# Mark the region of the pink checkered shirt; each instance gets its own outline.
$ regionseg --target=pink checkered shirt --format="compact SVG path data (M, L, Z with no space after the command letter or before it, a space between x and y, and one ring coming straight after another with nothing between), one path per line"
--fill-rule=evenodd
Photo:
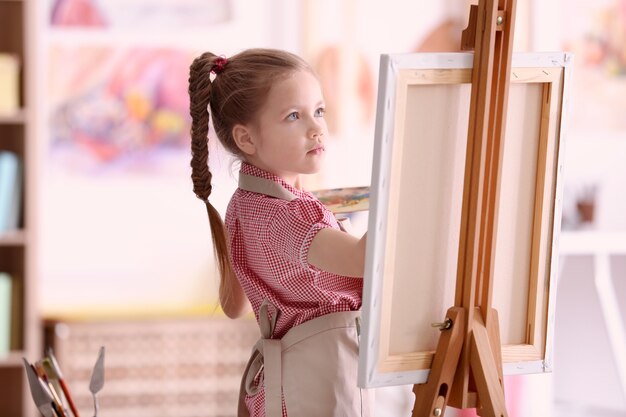
M308 263L308 251L315 234L322 228L339 229L339 225L331 212L311 193L294 188L278 177L242 161L241 173L272 180L296 195L296 199L288 201L240 189L235 191L228 206L225 221L230 241L231 261L238 278L252 306L258 323L259 309L264 299L268 300L280 311L273 336L280 339L291 328L314 318L334 312L357 310L361 307L362 293L362 279L343 276L320 270ZM265 416L263 390L253 397L247 397L246 401L251 417ZM283 417L287 415L283 401Z

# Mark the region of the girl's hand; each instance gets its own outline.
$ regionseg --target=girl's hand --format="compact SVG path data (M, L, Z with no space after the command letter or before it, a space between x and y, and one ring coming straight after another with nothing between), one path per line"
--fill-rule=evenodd
M364 271L366 240L367 233L360 239L349 234L332 228L326 228L318 231L313 239L308 252L308 260L310 264L322 270L340 275L356 277L363 277Z

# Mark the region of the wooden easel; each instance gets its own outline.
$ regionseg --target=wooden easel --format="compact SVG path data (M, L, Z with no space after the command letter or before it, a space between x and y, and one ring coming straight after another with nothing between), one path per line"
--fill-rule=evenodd
M416 397L412 417L443 416L447 404L459 408L477 408L478 414L485 417L504 417L508 415L505 407L500 337L497 311L491 307L492 297L496 208L501 159L501 153L505 127L514 28L516 0L479 0L479 4L471 6L468 28L462 33L462 48L466 50L474 49L471 96L464 189L456 288L455 303L447 312L445 321L439 324L441 333L427 383L415 385L413 390Z

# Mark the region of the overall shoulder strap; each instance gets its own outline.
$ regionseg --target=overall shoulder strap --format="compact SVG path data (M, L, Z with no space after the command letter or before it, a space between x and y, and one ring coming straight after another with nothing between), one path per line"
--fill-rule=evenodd
M241 189L266 195L276 198L291 201L297 198L294 194L279 184L273 181L267 179L249 175L240 172L238 185Z

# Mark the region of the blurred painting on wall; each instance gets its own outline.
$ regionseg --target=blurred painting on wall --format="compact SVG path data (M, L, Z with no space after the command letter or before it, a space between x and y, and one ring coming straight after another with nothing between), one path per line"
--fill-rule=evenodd
M600 0L596 1L576 0L567 2L562 9L562 33L561 38L563 49L574 53L574 64L575 62L573 100L570 120L572 129L583 129L591 132L600 130L615 131L626 131L626 120L623 116L623 98L626 94L626 0Z
M49 21L52 26L69 27L110 28L135 30L139 28L178 29L204 28L208 25L227 22L232 19L233 11L232 0L169 0L156 2L152 0L51 0Z
M599 70L612 77L626 77L626 0L615 0L605 1L588 2L580 7L573 7L567 12L574 15L572 20L565 24L571 28L578 27L583 29L578 34L573 30L567 30L568 35L564 40L565 48L577 52L582 65Z
M188 150L189 116L187 90L188 67L193 57L189 52L172 49L141 47L86 46L54 45L49 50L50 150L52 160L65 169L84 172L100 171L104 169L143 170L160 166L165 152Z

